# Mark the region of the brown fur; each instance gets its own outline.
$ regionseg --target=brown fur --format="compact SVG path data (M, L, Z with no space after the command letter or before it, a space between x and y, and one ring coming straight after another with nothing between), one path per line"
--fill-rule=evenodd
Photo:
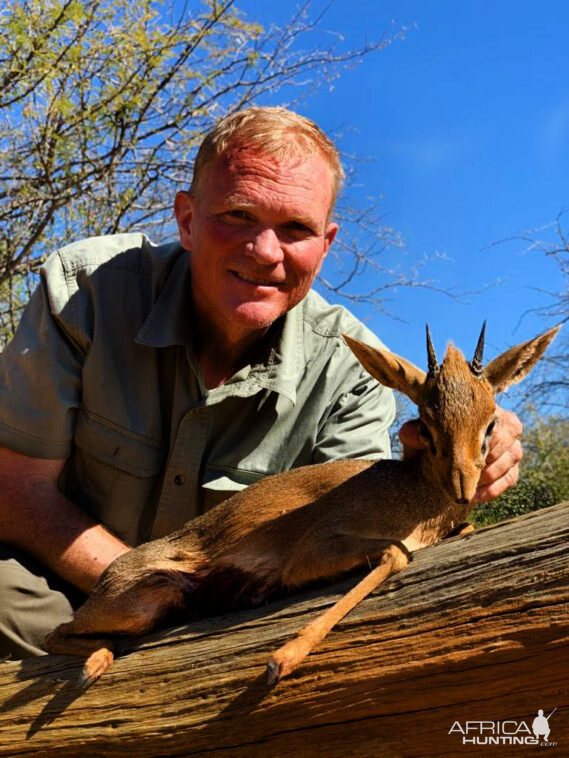
M346 336L346 341L369 372L385 385L404 391L417 403L425 431L425 450L412 460L344 460L300 468L264 479L242 491L173 534L141 546L119 557L107 568L84 605L78 609L72 621L57 628L45 641L46 651L90 656L84 668L87 680L96 679L112 662L112 636L143 634L156 626L174 610L191 615L261 603L277 592L292 590L318 580L330 580L362 565L379 562L389 545L398 543L410 552L439 541L466 520L486 456L485 434L495 412L494 392L523 377L541 356L557 330L553 330L508 352L491 362L489 377L476 378L460 351L450 345L440 369L428 375L405 360L385 350L378 351Z

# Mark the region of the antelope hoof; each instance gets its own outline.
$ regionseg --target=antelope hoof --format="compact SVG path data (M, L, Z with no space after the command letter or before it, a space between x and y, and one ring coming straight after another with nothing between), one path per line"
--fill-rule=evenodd
M463 522L455 527L446 535L445 539L458 536L463 536L467 535L471 533L475 530L474 526L468 522Z
M459 524L458 530L457 532L458 536L464 536L472 533L475 531L475 527L471 524L467 522L464 523L460 525Z
M282 671L283 667L281 663L279 663L272 658L271 658L267 664L267 682L269 687L273 687L279 682L282 677L283 673Z
M110 667L114 660L113 652L107 648L101 648L90 655L84 665L80 682L82 686L89 686L106 672Z

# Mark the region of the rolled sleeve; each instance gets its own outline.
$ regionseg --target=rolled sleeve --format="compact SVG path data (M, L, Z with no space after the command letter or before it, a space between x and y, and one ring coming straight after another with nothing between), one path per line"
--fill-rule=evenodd
M52 310L53 293L48 293L45 278L41 282L25 310L13 340L0 355L0 445L33 457L62 459L68 457L71 451L76 413L81 397L81 373L83 360L79 349L66 333L61 319L54 317Z
M389 429L395 417L395 403L392 391L381 385L366 372L360 370L351 387L339 397L322 427L319 431L314 452L314 463L344 458L367 458L372 459L387 458L391 456Z

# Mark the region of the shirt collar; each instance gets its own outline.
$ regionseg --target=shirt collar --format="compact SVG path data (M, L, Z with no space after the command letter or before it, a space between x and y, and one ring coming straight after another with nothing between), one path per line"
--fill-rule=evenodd
M265 371L260 371L256 378L260 385L285 396L295 405L296 399L296 389L304 364L303 303L301 302L285 315L279 336L270 350L269 359L265 367Z
M225 387L231 394L250 395L263 388L284 395L294 404L296 400L296 387L304 365L303 303L301 302L284 316L281 328L275 337L275 341L259 362L251 366L243 382L230 381ZM189 262L189 254L183 250L172 266L150 312L135 338L138 344L156 348L180 345L191 348L191 288Z
M167 275L164 283L146 319L135 338L138 344L157 348L175 345L189 345L191 341L189 321L191 310L190 292L191 294L188 253L181 249L181 254L176 258Z

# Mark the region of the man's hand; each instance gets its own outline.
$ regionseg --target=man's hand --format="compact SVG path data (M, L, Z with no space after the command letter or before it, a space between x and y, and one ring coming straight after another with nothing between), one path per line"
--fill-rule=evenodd
M490 442L489 451L477 491L474 498L475 503L487 502L496 498L517 483L519 475L519 464L523 455L522 445L519 439L523 428L518 416L497 406L496 413L497 421ZM419 437L419 426L418 421L412 420L405 423L399 431L399 436L403 446L405 458L412 458L425 448Z
M523 455L523 450L519 437L524 429L518 417L513 413L497 406L496 411L497 422L490 440L489 451L486 461L474 499L475 503L483 503L494 499L516 484L519 477L519 464Z

